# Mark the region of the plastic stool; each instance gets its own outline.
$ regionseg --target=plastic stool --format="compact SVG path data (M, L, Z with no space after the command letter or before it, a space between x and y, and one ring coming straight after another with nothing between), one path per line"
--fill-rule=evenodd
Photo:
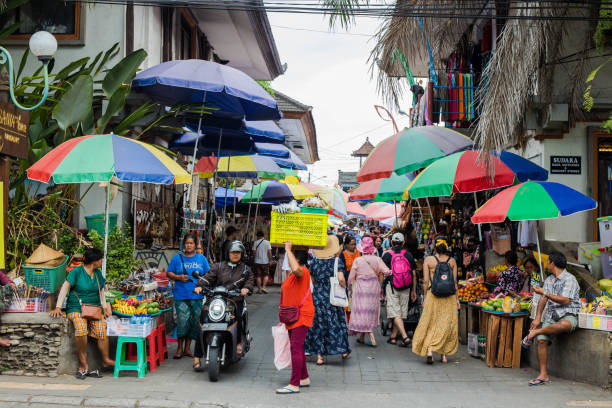
M145 355L145 348L146 346L144 338L134 337L127 337L119 336L117 340L117 345L115 361L114 377L119 377L119 371L137 371L139 378L144 378L147 370L147 363ZM136 360L132 361L126 360L126 346L131 344L134 344L136 348Z
M161 365L164 361L164 359L168 359L168 351L165 323L160 323L157 328L158 332L158 345L159 361Z
M158 342L159 344L158 335L158 328L155 329L154 328L146 339L146 361L149 365L150 371L156 371L158 363ZM133 344L129 344L127 348L126 359L128 361L137 361L137 354L135 351Z

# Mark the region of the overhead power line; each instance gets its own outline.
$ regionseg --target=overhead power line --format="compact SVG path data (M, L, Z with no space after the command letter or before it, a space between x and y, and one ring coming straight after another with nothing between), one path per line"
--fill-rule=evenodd
M294 2L273 0L265 2L248 0L227 0L223 1L213 0L65 0L75 2L113 4L129 4L147 6L155 6L225 10L260 11L279 13L343 15L347 11L343 8L326 8L317 1L309 1L303 0ZM588 12L595 6L604 11L612 11L612 6L608 3L603 3L599 0L590 0L579 2L568 0L529 1L501 0L496 2L496 18L501 19L521 20L612 21L612 12L602 16L593 17L589 14L579 14L583 11ZM440 4L436 1L432 0L427 2L421 2L417 5L403 4L399 7L395 2L365 3L351 10L354 17L409 17L455 19L470 19L486 17L486 7L490 2L486 0L475 1L462 6L460 2ZM561 16L545 16L533 13L534 11L555 10L561 7L569 11L577 12Z

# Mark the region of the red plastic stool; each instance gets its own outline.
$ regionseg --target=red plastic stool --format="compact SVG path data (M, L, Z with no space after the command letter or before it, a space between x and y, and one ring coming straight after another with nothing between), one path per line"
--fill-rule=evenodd
M158 326L156 330L158 331L157 336L157 355L160 365L164 363L164 360L168 358L168 352L166 336L166 331L165 324L158 322Z
M157 328L152 330L150 334L146 339L146 348L147 362L149 366L150 371L156 371L158 363L159 335L159 328ZM125 361L136 361L137 357L135 345L130 343L127 348L126 356Z

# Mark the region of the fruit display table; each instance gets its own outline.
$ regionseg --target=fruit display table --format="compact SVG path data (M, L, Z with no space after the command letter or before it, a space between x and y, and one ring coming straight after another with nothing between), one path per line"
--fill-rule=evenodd
M529 315L528 311L516 313L502 313L483 310L487 322L486 331L486 347L485 362L490 367L520 368L521 348L521 341L523 337L523 331L524 319Z

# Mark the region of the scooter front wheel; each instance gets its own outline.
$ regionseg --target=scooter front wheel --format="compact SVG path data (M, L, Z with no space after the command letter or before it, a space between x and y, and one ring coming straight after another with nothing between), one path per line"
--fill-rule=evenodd
M210 347L208 357L209 362L208 363L208 369L209 379L212 383L218 381L221 363L219 357L219 351L218 347Z

